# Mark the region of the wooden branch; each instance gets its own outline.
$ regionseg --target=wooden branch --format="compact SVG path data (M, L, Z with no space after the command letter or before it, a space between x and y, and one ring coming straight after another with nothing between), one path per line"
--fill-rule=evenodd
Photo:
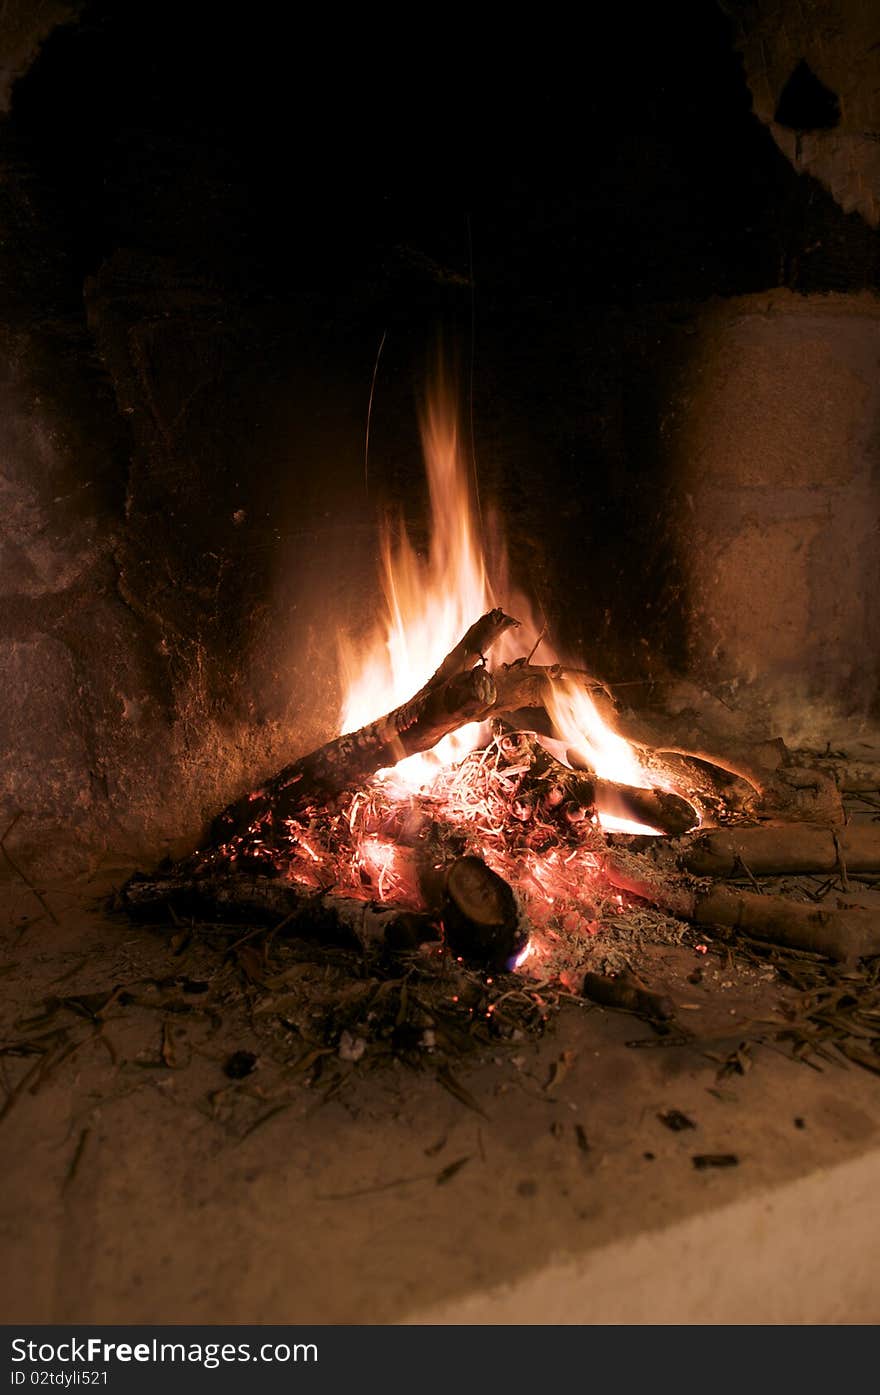
M488 612L475 622L443 662L422 690L420 696L431 689L440 686L456 675L475 667L478 662L484 661L487 653L504 632L519 625L518 621L506 615L499 607Z
M592 696L601 695L607 705L610 701L607 690L603 684L586 672L567 668L557 664L548 666L532 665L523 660L518 660L514 663L502 665L493 672L496 684L497 695L493 710L496 715L504 715L523 709L545 709L553 684L565 681L572 681Z
M847 962L880 954L880 912L855 906L833 909L725 887L716 887L709 891L696 895L690 918L699 924L737 928L755 937L778 945L807 950L841 962Z
M257 791L227 807L213 822L210 841L214 845L226 843L267 817L284 818L310 803L327 800L409 755L430 750L442 738L466 723L484 718L498 697L494 681L485 666L475 667L489 647L516 622L497 609L487 613L471 627L423 688L402 706L357 731L339 737L288 765Z
M743 875L798 875L814 873L852 873L880 871L880 825L870 823L831 827L806 824L766 825L699 832L674 844L677 864L696 875L728 878Z
M151 920L170 913L209 922L281 926L290 934L317 941L364 949L438 938L432 917L329 893L309 893L279 878L248 874L227 873L219 875L147 877L134 876L120 892L119 907L136 918Z
M325 800L410 755L430 749L446 735L480 716L492 706L495 693L493 678L485 668L479 667L454 676L438 686L429 685L403 706L354 733L342 735L284 769L258 793L257 802L265 802L282 815L295 806L314 799Z
M613 886L696 924L738 928L752 936L776 944L811 951L842 962L880 954L880 911L849 905L834 909L725 887L713 887L708 890L688 888L679 874L665 872L648 858L613 850L602 861L603 871Z

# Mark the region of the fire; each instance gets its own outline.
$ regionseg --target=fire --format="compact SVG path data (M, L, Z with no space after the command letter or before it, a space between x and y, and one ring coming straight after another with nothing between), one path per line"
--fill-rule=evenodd
M599 686L578 668L566 670L534 622L528 601L509 587L504 552L485 532L465 460L452 396L441 376L421 420L430 502L430 541L426 556L418 552L402 524L395 533L386 520L381 533L381 579L385 616L361 652L347 644L340 652L345 689L341 734L356 732L410 702L451 657L428 701L452 702L450 722L460 713L457 684L479 680L480 698L468 711L493 712L485 673L460 673L462 661L480 661L473 644L490 641L497 714L544 701L553 733L503 723L473 724L446 737L427 754L415 755L366 780L378 749L393 756L400 751L386 725L356 741L332 741L243 802L248 831L236 833L213 854L261 871L268 868L311 892L382 904L411 918L393 923L407 939L421 930L431 940L456 933L457 920L473 927L475 952L539 978L548 973L563 978L565 955L626 909L612 873L621 855L604 836L605 831L658 832L643 824L602 812L656 814L669 827L688 822L689 800L661 800L635 749L609 725L598 702ZM499 921L481 919L493 900L479 880L458 905L452 873L475 864L493 888L499 879L507 894L493 906ZM544 645L538 667L531 667L539 641ZM444 710L429 734L443 729ZM275 807L273 785L282 791Z
M395 532L386 518L381 533L381 581L386 615L362 650L344 641L339 649L345 690L340 732L353 732L408 700L429 678L476 618L500 602L523 622L513 641L505 634L492 653L500 662L528 652L538 633L527 598L510 593L505 552L493 532L490 563L463 449L454 396L447 378L440 371L421 418L421 433L430 499L430 541L427 557L418 554L402 524ZM556 729L559 757L565 761L569 750L602 778L647 789L652 783L629 744L606 724L587 692L574 682L555 684L549 712ZM480 724L471 724L444 738L430 753L410 756L380 774L390 796L402 799L430 784L441 771L457 763L484 742ZM655 829L599 811L604 830L652 834ZM541 659L550 664L559 660L545 638Z
M419 556L401 524L396 537L387 519L383 524L381 538L381 580L387 614L362 652L345 642L340 653L346 686L340 732L353 732L406 701L427 681L475 619L498 603L490 579L480 525L463 451L453 392L441 373L420 420L430 502L430 543L427 557ZM443 739L432 752L403 759L389 772L382 772L403 794L422 788L445 766L455 763L480 743L480 724L471 724ZM496 576L503 576L507 566L500 552L493 569ZM503 657L503 640L493 653Z
M548 703L548 709L560 741L600 778L631 786L651 788L652 780L639 763L632 748L625 739L610 729L601 717L592 699L584 689L570 681L566 684L554 684Z

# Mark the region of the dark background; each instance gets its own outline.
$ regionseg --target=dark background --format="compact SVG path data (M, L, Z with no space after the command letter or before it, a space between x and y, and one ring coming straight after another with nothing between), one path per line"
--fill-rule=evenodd
M877 238L857 215L845 216L816 182L795 172L753 113L729 14L710 2L522 18L444 8L429 16L327 13L320 22L258 1L245 10L130 2L89 4L76 22L57 28L17 87L5 129L3 311L67 448L52 487L66 502L52 526L71 528L84 510L110 542L105 582L151 632L152 681L171 711L196 659L208 706L251 720L285 713L288 654L326 650L336 623L362 624L374 605L375 518L387 501L401 508L424 542L424 497L415 413L439 336L458 367L464 420L472 413L480 488L503 509L517 569L537 592L563 644L597 654L609 678L640 677L648 660L676 667L683 653L679 582L667 536L669 486L660 443L669 375L681 372L690 319L705 300L782 285L801 292L877 285ZM364 438L370 381L383 334L372 422L369 487L364 480Z

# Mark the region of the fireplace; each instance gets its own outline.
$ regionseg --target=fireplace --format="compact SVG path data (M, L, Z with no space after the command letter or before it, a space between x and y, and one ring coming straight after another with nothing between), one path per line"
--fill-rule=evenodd
M798 6L685 6L674 18L598 19L593 53L566 52L557 35L437 39L406 66L305 31L282 42L268 7L243 26L204 29L160 6L71 3L12 27L4 98L3 539L1 851L8 925L2 1127L20 1130L22 1157L49 1140L55 1160L34 1180L47 1221L31 1221L23 1171L13 1241L53 1253L24 1301L45 1320L172 1321L161 1274L173 1274L174 1311L194 1320L267 1321L292 1298L315 1321L476 1320L676 1319L646 1288L636 1242L709 1245L727 1205L749 1226L774 1186L778 1203L761 1263L782 1267L813 1197L814 1170L835 1164L828 1196L868 1194L878 1119L880 791L878 716L878 215L869 36L854 6L805 19ZM286 1189L309 1211L301 1245L355 1258L345 1293L305 1282L305 1248L285 1254L270 1236ZM779 1321L873 1315L869 1272L853 1260L844 1300L792 1294ZM168 1259L173 1230L197 1212L228 1233L217 1282L197 1282L199 1245ZM726 1272L711 1303L696 1285L681 1320L754 1312ZM144 1261L99 1255L130 1195ZM443 1261L432 1286L411 1222L420 1203ZM590 1313L587 1250L620 1276ZM82 1246L94 1234L68 1279L49 1279L61 1249ZM459 1279L443 1238L460 1196L468 1198L451 1232L468 1274ZM827 1274L831 1232L799 1261ZM177 1120L189 1142L165 1197ZM835 1223L854 1253L860 1225L845 1208Z

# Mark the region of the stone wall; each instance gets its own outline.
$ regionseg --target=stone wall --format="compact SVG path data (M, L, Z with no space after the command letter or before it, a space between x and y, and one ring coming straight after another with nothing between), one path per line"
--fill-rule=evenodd
M427 100L422 71L379 81L358 54L336 82L354 131L368 108L382 140L381 178L357 141L339 148L312 128L326 94L319 66L290 93L287 50L277 45L277 81L266 81L258 19L244 35L235 15L211 29L224 62L205 63L201 19L169 4L90 2L5 7L0 21L0 92L29 66L0 125L0 835L16 819L7 847L30 869L82 868L110 855L147 862L188 847L217 807L335 729L338 710L335 634L364 628L376 606L375 515L389 501L426 541L415 409L440 324L459 354L482 491L501 505L519 578L537 594L562 642L622 684L685 672L741 701L760 692L867 713L875 702L876 306L872 299L755 290L779 281L802 292L877 285L877 237L858 210L845 215L816 181L796 174L755 115L730 30L714 6L681 7L633 36L625 14L596 34L603 61L585 92L579 54L537 64L542 78L525 104L519 70L490 49L470 55L489 96L485 123ZM365 413L378 344L386 336L372 417L369 473L364 462ZM239 62L247 33L258 58Z
M716 303L700 313L690 353L676 387L664 437L680 486L677 544L684 574L690 669L738 703L769 702L777 723L790 732L844 716L876 712L880 691L880 334L880 300L869 295L800 297L780 291Z
M737 21L738 41L757 115L765 122L778 146L798 170L817 178L832 194L844 212L858 211L874 228L880 224L880 21L874 0L760 0L761 4L733 2L725 6ZM811 129L808 114L801 130L784 124L778 119L781 94L800 64L806 64L810 74L837 98L840 115L833 127Z
M330 736L336 719L335 650L322 606L352 617L338 590L354 574L356 546L347 547L348 570L332 571L333 539L328 510L307 509L293 550L292 501L282 498L286 451L292 476L321 476L321 462L291 439L260 437L260 393L248 377L249 332L210 289L149 258L127 256L106 265L87 291L88 327L61 316L0 337L0 683L0 831L17 819L8 847L29 866L51 872L86 866L105 856L151 861L191 846L205 822L231 798L304 748ZM315 574L318 558L329 568L323 586ZM252 370L265 374L271 367L259 356Z

